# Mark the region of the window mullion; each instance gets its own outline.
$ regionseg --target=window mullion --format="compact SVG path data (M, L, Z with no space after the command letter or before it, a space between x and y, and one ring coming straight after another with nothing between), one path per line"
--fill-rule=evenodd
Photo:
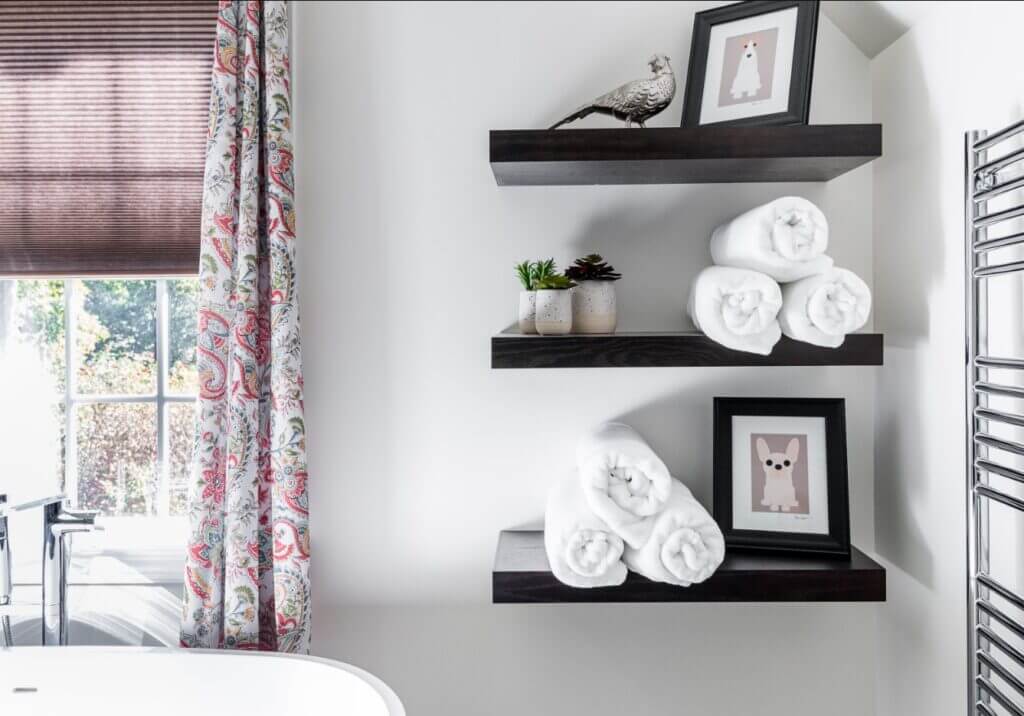
M156 283L156 352L157 362L156 371L157 387L156 396L157 450L156 474L157 484L157 515L166 517L170 512L169 438L167 429L168 421L166 400L168 369L168 348L169 338L168 323L169 305L166 279L158 279Z
M64 440L65 476L64 493L73 506L78 504L78 460L77 437L77 410L74 398L77 392L76 341L76 330L77 314L74 308L74 279L65 279L63 282L64 296L65 384L64 404L65 410Z

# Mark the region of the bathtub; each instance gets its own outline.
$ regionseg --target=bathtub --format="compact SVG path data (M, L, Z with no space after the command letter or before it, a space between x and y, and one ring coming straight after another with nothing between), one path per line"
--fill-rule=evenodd
M327 659L270 653L128 647L0 647L0 714L15 716L50 716L57 713L78 716L240 716L288 716L292 714L335 714L349 716L404 716L405 710L394 692L378 678L358 668Z

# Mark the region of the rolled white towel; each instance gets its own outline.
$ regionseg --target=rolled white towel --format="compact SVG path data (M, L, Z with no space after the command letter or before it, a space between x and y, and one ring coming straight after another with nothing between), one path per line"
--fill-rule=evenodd
M782 287L783 306L778 318L782 332L793 339L821 346L838 347L843 343L846 335L861 328L867 321L871 307L871 291L862 279L848 269L835 268L823 274L806 278Z
M768 355L781 336L781 330L776 318L782 304L782 295L778 284L767 275L752 270L719 266L712 266L703 270L693 282L687 307L689 315L696 327L717 343L736 350Z
M577 464L584 497L591 510L628 544L638 546L646 542L653 524L653 517L660 512L669 497L671 477L667 468L642 437L630 426L620 423L605 423L583 437L577 447Z
M710 240L710 249L713 261L717 265L751 269L766 274L780 282L789 282L826 271L834 265L832 259L825 254L828 244L829 229L825 216L812 202L799 197L783 197L750 210L715 229Z
M652 580L683 586L701 582L711 576L723 561L725 553L724 538L716 522L685 485L673 478L670 499L663 511L657 516L649 541L639 548L626 547L623 558L628 568Z
M552 572L559 581L570 586L581 588L619 585L626 579L627 571L621 559L624 548L623 540L608 528L606 524L591 511L584 497L578 475L574 473L553 486L549 493L545 515L544 543Z

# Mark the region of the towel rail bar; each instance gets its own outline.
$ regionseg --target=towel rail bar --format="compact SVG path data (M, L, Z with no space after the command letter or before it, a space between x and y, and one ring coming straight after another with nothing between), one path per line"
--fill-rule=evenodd
M976 202L987 201L1005 193L1024 187L1024 176L1022 176L992 185L976 193L972 199Z
M979 625L977 629L978 635L997 647L1002 652L1008 656L1019 666L1024 667L1024 653L1014 647L996 634L990 629L983 625Z
M987 486L979 484L975 486L975 490L978 495L995 501L1024 513L1024 501Z
M996 265L976 268L973 275L978 278L982 278L1011 273L1024 270L1024 261L1017 261ZM1021 215L1024 215L1024 208L1022 208Z
M979 583L996 593L1017 608L1024 610L1024 599L989 575L980 573L976 577ZM1024 626L1018 626L1022 630L1019 632L1024 639Z
M1024 369L1024 360L1020 359L996 357L979 355L975 359L975 364L980 367L988 368Z
M991 577L991 547L990 512L995 502L1024 513L1024 500L995 488L991 483L1002 477L1024 486L1024 470L1004 466L994 451L1002 451L1024 457L1024 443L995 436L987 431L998 423L1024 429L1024 409L988 405L995 396L1024 399L1024 385L1011 385L987 380L992 369L1024 371L1024 359L995 357L990 354L990 322L1004 314L990 293L991 283L987 278L1024 271L1024 257L1014 256L1004 261L991 251L1005 247L1024 246L1024 229L1004 222L1024 217L1024 207L1012 192L1024 189L1024 176L1017 172L1024 166L1024 146L1017 142L1001 144L1012 138L1019 139L1024 131L1024 118L995 131L971 130L965 134L964 195L965 362L965 406L966 440L965 471L967 540L965 585L968 601L966 643L968 668L966 710L970 716L1024 716L1024 707L1016 705L1024 695L1024 681L1016 667L1010 673L1011 660L1024 669L1024 648L1018 648L1017 639L1024 639L1024 598ZM999 547L1019 562L1021 546L1004 539ZM1004 681L1016 691L1013 701L1002 690ZM1024 338L1024 331L1017 321L1013 338ZM995 598L1008 614L988 601ZM994 632L989 625L1002 627ZM997 685L988 678L998 677ZM1007 666L995 661L998 656Z
M987 135L982 138L971 143L971 147L976 153L990 148L998 144L1023 131L1024 131L1024 120L1020 120L998 131Z
M985 382L977 382L974 386L974 390L980 393L1013 397L1024 398L1024 387L1010 386Z
M1024 158L1024 147L981 164L973 169L975 175L997 172Z
M1006 696L1001 692L988 680L981 676L977 676L976 681L978 688L986 693L1014 716L1024 716L1024 712L1019 708Z
M1011 618L1000 610L996 608L989 602L980 599L976 605L979 611L994 619L1020 638L1024 639L1024 629Z
M1024 427L1024 416L988 408L975 408L975 416L980 419L998 422L1006 424Z
M996 437L986 433L977 432L975 435L975 441L980 444L1002 450L1019 455L1024 456L1024 444L1018 442Z
M1002 664L996 660L988 653L978 650L975 657L982 663L998 675L1004 681L1012 687L1014 691L1022 697L1024 697L1024 683L1019 679Z
M977 469L1001 476L1024 484L1024 474L1016 470L982 459L978 459L974 465Z
M975 229L987 227L1000 222L1020 217L1024 214L1024 205L1020 205L987 214L981 214L973 219L973 225Z
M1019 233L1010 234L1006 236L976 242L973 247L973 251L976 253L984 252L1022 243L1024 243L1024 232L1017 232Z

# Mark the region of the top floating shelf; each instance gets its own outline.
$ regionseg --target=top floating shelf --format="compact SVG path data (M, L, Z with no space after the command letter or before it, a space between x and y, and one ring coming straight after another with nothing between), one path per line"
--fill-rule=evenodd
M882 127L878 124L846 124L842 125L803 125L772 127L723 127L622 129L496 130L490 131L490 162L498 186L657 184L762 182L827 182L882 155Z

